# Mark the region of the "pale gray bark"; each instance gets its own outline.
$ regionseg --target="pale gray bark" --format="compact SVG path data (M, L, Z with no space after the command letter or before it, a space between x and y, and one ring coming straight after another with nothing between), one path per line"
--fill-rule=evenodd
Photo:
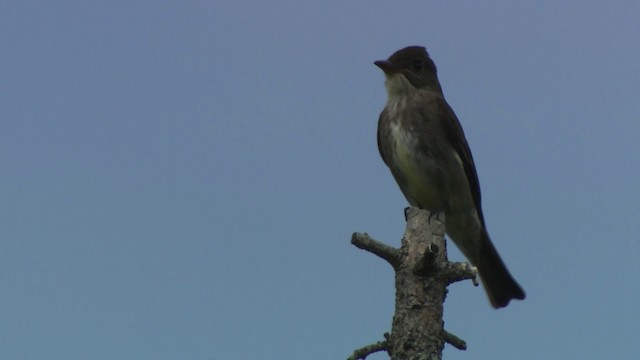
M446 294L446 288L450 283L472 278L477 284L477 272L468 263L451 263L447 261L446 244L444 237L445 221L443 212L437 214L411 207L406 212L407 223L400 250L374 240L366 234L354 233L352 237L352 244L377 255L388 262L395 270L396 305L390 334L384 334L386 339L358 350L348 359L364 359L370 354L377 351L387 351L392 360L438 360L442 358L442 351L446 342L459 349L466 350L466 343L456 336L444 330L443 313L443 305Z

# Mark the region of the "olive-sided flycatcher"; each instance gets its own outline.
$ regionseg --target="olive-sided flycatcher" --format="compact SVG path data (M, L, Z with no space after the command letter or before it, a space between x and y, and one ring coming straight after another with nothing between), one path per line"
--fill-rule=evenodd
M478 270L491 304L496 308L506 307L511 299L525 299L525 293L510 274L489 238L482 211L480 187L472 155L461 126L454 112L445 100L437 75L436 66L424 47L412 46L396 51L388 60L376 61L375 65L382 69L386 76L385 84L388 96L386 105L379 118L377 139L380 153L407 200L413 206L435 212L444 211L446 218L446 232L461 251Z

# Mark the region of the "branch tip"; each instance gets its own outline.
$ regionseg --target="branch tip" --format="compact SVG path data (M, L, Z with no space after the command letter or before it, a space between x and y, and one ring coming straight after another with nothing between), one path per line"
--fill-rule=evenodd
M479 277L477 268L466 262L449 262L446 266L444 270L444 274L449 284L461 281L467 280L471 280L475 286L479 286Z
M354 352L347 360L364 360L367 356L372 354L376 352L384 351L388 351L388 344L387 340L383 340L373 344L371 344L356 350Z
M467 349L467 345L465 341L457 336L445 330L443 330L443 334L445 342L460 350L464 350L463 351Z
M399 250L376 240L372 238L366 233L354 233L352 236L351 243L358 248L372 253L385 260L395 268L400 262L401 254Z

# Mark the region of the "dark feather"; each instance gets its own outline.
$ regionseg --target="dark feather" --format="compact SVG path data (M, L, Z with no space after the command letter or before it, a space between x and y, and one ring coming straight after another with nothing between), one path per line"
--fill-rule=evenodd
M436 101L439 108L438 114L442 115L441 122L443 129L451 144L459 156L463 163L464 169L473 198L478 215L484 227L485 224L481 204L481 193L476 169L471 151L465 137L463 129L458 119L453 110L441 96Z

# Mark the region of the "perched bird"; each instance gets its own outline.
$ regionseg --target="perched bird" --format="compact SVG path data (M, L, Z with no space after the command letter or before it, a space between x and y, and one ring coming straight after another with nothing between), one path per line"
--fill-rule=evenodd
M380 154L409 203L413 206L435 212L444 211L446 218L446 232L461 251L478 270L492 306L496 308L506 307L511 299L524 299L526 294L510 274L491 241L486 228L481 205L480 187L472 155L461 126L454 112L445 100L437 75L436 67L425 47L412 46L397 51L386 60L374 61L376 65L385 72L385 85L388 97L386 105L379 118L377 138Z

